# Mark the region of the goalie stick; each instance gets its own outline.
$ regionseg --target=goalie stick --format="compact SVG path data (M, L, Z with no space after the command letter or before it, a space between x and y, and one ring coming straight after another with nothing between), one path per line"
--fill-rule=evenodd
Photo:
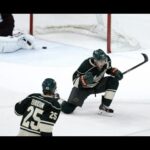
M144 57L144 61L140 63L129 69L122 73L125 74L129 72L142 65L147 62L148 62L148 57L145 53L141 53L143 56Z

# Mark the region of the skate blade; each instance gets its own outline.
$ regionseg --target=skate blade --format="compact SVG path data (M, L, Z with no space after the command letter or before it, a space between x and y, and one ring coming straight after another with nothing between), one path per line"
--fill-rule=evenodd
M98 115L107 116L108 117L112 117L113 115L113 113L109 113L103 110L99 110Z

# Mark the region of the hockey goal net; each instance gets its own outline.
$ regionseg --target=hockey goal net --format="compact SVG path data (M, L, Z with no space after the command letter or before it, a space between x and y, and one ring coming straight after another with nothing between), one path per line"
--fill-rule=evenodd
M26 23L26 28L22 20L21 22L17 21L22 19L24 15L25 18L25 14L17 14L15 15L16 19L16 23L18 22L17 26L19 26L25 31L30 32L30 34L37 35L49 34L56 33L62 33L67 32L81 34L88 36L94 37L98 39L100 39L106 42L106 49L108 53L119 50L119 51L130 50L136 50L140 49L140 45L136 39L129 33L127 34L122 28L120 24L122 22L118 23L117 20L118 18L118 22L120 17L117 18L115 15L107 14L26 14L26 18L29 23Z

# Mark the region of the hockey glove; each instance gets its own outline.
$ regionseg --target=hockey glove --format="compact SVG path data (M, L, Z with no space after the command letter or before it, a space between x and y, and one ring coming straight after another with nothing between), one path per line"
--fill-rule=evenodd
M58 99L56 100L60 99L60 95L57 93L55 93L54 97L56 98L54 99Z
M88 87L88 84L92 84L93 82L93 76L91 72L88 72L86 73L80 77L80 80L83 87Z
M111 70L113 77L114 75L116 79L119 80L123 79L123 75L121 71L116 68L112 68L112 72Z

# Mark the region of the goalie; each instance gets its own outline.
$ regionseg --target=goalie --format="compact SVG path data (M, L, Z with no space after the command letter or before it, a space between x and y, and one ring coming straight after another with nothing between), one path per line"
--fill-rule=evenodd
M28 34L20 33L16 33L18 34L14 34L13 36L9 36L3 37L5 36L0 36L0 53L5 53L14 52L21 49L33 49L34 47L34 37Z
M112 116L112 115L114 111L109 107L111 104L119 85L118 81L122 79L123 77L123 73L116 68L111 67L111 60L109 56L105 54L103 50L99 49L93 52L93 57L91 57L85 60L79 67L75 72L73 75L73 82L74 86L67 101L63 101L61 106L64 113L69 114L73 112L77 106L82 106L84 102L85 99L92 94L96 94L104 92L106 93L102 96L102 100L101 103L99 107L100 113L101 114ZM110 76L103 77L105 73L109 74Z

